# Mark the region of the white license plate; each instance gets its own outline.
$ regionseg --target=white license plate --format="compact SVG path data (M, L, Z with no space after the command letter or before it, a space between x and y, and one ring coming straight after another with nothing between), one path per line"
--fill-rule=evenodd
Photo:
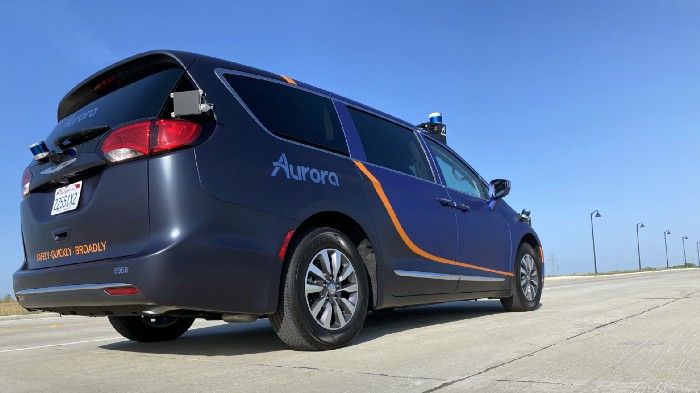
M73 183L64 187L59 188L55 190L55 195L51 215L55 215L77 209L80 198L82 187L82 181L79 182Z

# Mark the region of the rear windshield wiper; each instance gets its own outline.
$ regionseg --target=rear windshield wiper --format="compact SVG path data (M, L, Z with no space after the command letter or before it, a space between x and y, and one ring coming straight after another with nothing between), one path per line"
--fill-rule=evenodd
M109 130L109 126L102 126L84 130L78 131L59 137L54 141L55 145L61 148L67 148L84 142L92 139L98 135L103 133Z

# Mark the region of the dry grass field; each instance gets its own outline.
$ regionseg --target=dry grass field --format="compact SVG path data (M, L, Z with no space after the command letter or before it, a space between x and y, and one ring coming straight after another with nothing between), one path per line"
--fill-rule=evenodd
M30 313L16 302L17 301L12 300L6 301L8 300L0 301L0 316L19 315L25 315Z

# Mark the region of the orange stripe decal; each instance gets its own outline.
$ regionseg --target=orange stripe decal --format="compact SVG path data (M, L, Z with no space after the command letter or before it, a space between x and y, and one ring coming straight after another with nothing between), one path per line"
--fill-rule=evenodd
M364 164L358 161L353 161L356 165L365 176L370 180L377 195L380 199L390 218L397 232L407 247L416 254L426 259L439 263L463 267L497 274L505 276L513 276L513 273L501 271L449 259L434 255L422 249L412 241L403 228L397 216L380 183L366 167Z
M295 85L297 84L293 79L289 77L284 75L280 75L286 82L290 84Z

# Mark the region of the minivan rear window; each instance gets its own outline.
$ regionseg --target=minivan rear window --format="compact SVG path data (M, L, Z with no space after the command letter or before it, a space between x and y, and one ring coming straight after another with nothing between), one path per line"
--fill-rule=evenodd
M279 136L347 155L348 150L341 126L331 100L325 97L283 84L252 77L235 74L226 74L225 78L230 85L253 114L266 129Z
M348 108L362 143L368 162L411 175L430 181L434 180L425 155L416 136L413 131L368 113L352 108Z
M65 146L56 146L57 141L65 140L65 136L81 131L102 128L110 128L127 122L159 116L168 98L185 71L180 68L169 68L149 75L110 92L91 102L60 121L55 127L46 142L53 147L67 147Z

